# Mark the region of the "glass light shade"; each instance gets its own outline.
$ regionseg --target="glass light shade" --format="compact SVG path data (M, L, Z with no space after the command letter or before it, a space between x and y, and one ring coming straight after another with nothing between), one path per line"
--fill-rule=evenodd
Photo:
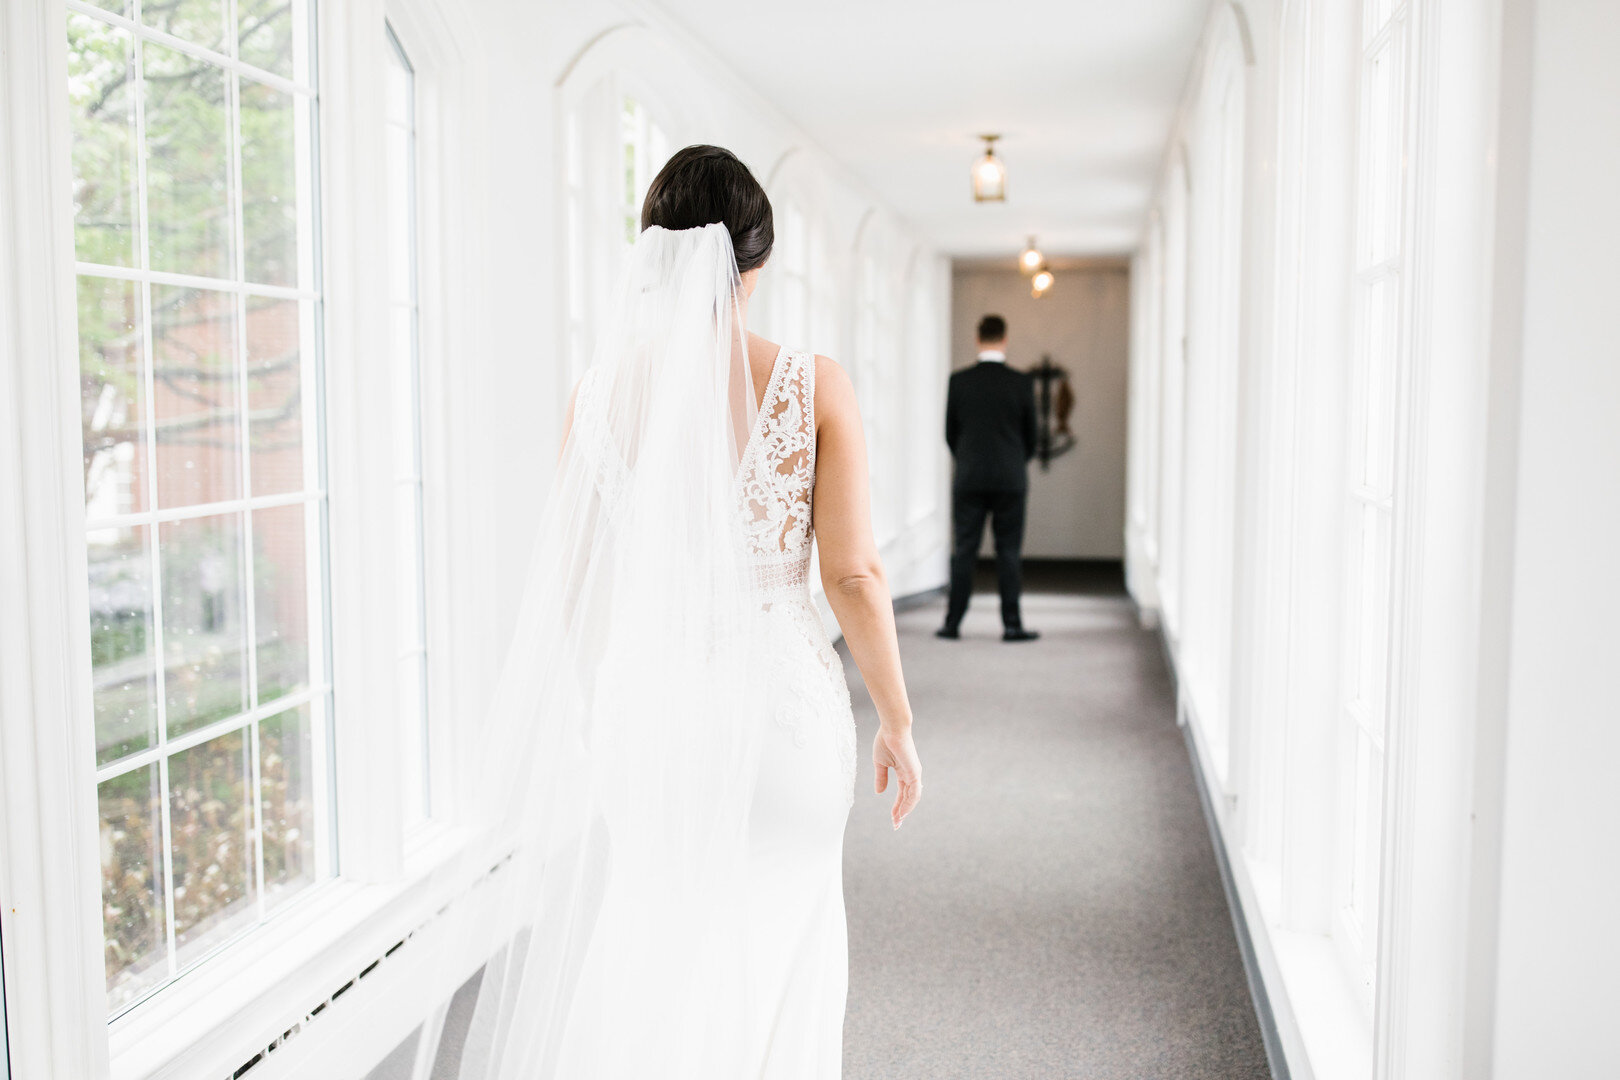
M992 201L1005 201L1006 169L1002 161L995 156L994 145L998 136L982 136L986 144L984 156L975 163L972 173L974 199L979 202Z
M1034 275L1032 279L1032 296L1038 299L1044 296L1050 289L1054 281L1051 271L1043 269Z

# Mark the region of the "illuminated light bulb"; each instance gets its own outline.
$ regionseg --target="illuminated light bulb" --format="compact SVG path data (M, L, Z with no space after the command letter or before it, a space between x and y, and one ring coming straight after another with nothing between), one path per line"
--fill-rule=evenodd
M1031 235L1025 250L1021 253L1019 258L1021 271L1026 274L1033 274L1042 268L1045 262L1044 257L1036 246L1035 237Z
M979 202L994 201L1005 201L1006 171L1004 164L996 157L994 147L999 135L984 135L985 155L977 160L972 170L972 183L974 199Z
M1053 274L1048 270L1043 269L1034 275L1032 279L1032 296L1038 299L1043 297L1050 289L1054 282Z

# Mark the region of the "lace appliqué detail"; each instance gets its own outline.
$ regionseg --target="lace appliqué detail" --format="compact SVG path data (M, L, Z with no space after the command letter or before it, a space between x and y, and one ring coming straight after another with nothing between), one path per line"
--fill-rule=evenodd
M816 737L831 737L837 757L841 789L846 793L846 805L853 802L856 767L856 731L842 661L827 634L818 609L808 598L771 604L766 616L773 628L769 644L773 667L773 691L777 695L773 718L788 734L797 748L806 749Z
M814 355L784 352L776 364L766 388L753 436L743 455L739 477L740 499L747 551L754 570L755 583L763 598L789 598L805 588L812 536L811 511L815 467L814 388Z
M811 513L815 475L814 355L784 351L774 367L762 399L757 425L739 467L739 501L755 592L765 612L774 695L773 718L801 750L821 739L831 738L847 803L852 803L856 764L856 736L842 663L808 594L808 572L813 534Z

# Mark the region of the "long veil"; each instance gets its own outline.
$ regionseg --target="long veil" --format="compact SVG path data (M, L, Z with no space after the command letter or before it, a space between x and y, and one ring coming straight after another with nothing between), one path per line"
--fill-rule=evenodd
M576 391L572 422L534 551L515 635L492 700L477 766L482 815L511 856L491 877L497 945L486 963L459 1073L461 1080L645 1080L652 1077L704 1080L743 1075L749 1039L743 864L761 727L751 713L755 614L737 498L737 471L758 411L747 360L738 275L728 230L716 224L689 230L645 229L618 280L592 365Z

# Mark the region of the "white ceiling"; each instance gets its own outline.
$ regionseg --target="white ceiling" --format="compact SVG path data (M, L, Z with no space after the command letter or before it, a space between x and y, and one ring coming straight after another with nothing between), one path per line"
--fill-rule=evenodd
M948 0L663 0L662 7L887 201L943 252L957 256L998 257L1014 253L1033 232L1050 255L1124 254L1136 245L1157 167L1209 0L1019 0L1001 3ZM981 147L977 134L1002 133L999 152L1009 168L1006 204L974 204L968 172Z

